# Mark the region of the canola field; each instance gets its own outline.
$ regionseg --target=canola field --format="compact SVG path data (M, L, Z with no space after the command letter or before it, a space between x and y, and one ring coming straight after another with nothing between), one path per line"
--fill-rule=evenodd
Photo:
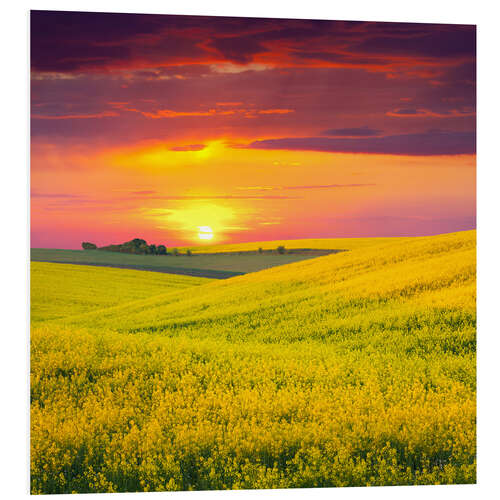
M159 295L167 292L180 290L184 288L212 281L205 278L112 268L39 262L31 262L31 322L43 321L114 306L121 303Z
M377 244L384 243L417 239L413 237L374 237L372 238L339 238L305 239L279 240L241 243L227 244L206 244L197 246L185 247L178 249L182 251L190 250L196 255L207 253L244 252L255 251L261 248L264 250L274 250L279 246L283 246L287 249L311 249L334 250L348 250L365 248Z
M136 284L129 275L121 285L119 269L108 285L114 289L136 287L138 295L109 298L106 287L86 293L81 280L58 279L63 267L53 264L52 292L42 297L44 286L34 266L32 278L32 313L35 318L31 334L31 493L104 492L473 483L476 479L476 310L475 306L476 232L470 231L423 238L377 239L344 252L311 259L224 280L193 281L192 286L168 287L169 275L156 275L165 280L165 289L138 276ZM87 272L100 274L104 268L88 268ZM68 309L67 302L73 296L76 304ZM51 294L67 298L56 303ZM93 307L86 307L90 295Z

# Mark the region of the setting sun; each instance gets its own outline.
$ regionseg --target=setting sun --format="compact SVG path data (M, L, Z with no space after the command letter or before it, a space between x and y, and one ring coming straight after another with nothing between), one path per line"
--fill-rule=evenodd
M211 227L207 226L199 226L198 229L199 229L198 238L202 240L211 240L213 237L213 231Z

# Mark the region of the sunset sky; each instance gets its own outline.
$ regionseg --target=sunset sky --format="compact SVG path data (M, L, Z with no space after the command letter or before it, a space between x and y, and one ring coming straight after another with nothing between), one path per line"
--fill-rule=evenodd
M427 235L475 228L476 54L475 26L294 20L31 11L31 247L79 248L83 240L102 245L141 237L152 243L173 246L300 238ZM214 238L202 238L209 227Z

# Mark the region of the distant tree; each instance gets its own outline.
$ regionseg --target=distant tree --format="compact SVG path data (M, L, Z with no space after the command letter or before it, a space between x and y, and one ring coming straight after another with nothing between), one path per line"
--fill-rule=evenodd
M158 245L157 249L158 255L166 255L167 251L167 248L163 245Z
M282 245L281 245L277 247L277 250L278 254L282 255L285 254L286 250L284 246Z
M190 249L189 248L186 252L187 257L188 256L192 256L192 253Z
M142 247L140 246L145 245L148 243L144 240L139 238L136 238L127 243L131 243L133 246L138 247Z
M97 249L99 250L124 253L133 254L159 254L158 248L154 244L148 245L147 241L139 238L134 239L120 244L113 244L104 246ZM92 247L86 247L89 249L94 248L98 248L91 243L84 242L82 245L93 245ZM166 248L163 246L165 253L166 255Z
M172 253L175 256L179 256L180 254L178 249L177 248L173 248Z
M263 251L262 247L259 247L258 249L258 253L261 254L263 253Z
M82 242L82 244L81 245L84 250L92 250L97 249L97 246L95 244L88 242Z
M136 253L141 254L147 254L149 251L149 247L145 241L144 243L140 243L136 248Z
M147 253L148 244L145 240L138 238L129 241L122 244L118 245L119 249L118 251L125 253L139 254L143 254Z

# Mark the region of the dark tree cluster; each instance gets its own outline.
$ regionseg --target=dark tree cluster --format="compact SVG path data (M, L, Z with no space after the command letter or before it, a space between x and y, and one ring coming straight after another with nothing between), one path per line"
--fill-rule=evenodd
M146 240L138 238L134 238L133 240L120 244L113 244L101 247L98 248L95 244L88 242L83 242L81 247L85 250L96 249L105 251L144 255L169 255L166 246L162 244L158 245L152 244L148 244ZM172 251L172 255L180 255L180 253L176 247ZM191 251L187 251L187 255L191 255Z

